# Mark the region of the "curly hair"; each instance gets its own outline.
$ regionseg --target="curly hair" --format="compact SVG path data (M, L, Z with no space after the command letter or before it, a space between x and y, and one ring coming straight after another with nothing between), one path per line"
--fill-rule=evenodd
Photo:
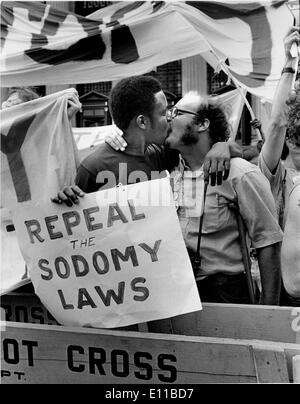
M208 119L210 123L209 128L209 134L211 142L211 146L218 142L222 142L227 141L230 135L230 130L228 121L224 111L220 104L216 101L210 98L206 98L208 99L203 99L201 103L197 112L198 116L195 116L195 123L197 124L201 123L206 119Z
M8 92L8 97L15 93L17 93L20 99L24 102L30 101L35 99L39 98L39 96L33 88L29 87L11 87Z
M155 94L162 90L161 85L158 80L150 76L135 76L123 79L117 83L110 93L109 106L111 114L116 125L122 130L126 130L128 127L132 119L140 114L148 116L152 122L152 115L155 103Z
M300 144L300 82L298 81L295 86L295 90L292 93L287 103L288 107L287 118L287 127L286 138L299 144Z

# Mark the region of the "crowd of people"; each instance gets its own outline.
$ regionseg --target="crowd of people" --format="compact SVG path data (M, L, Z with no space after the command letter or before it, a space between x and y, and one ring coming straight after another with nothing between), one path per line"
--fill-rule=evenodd
M300 44L299 27L293 27L284 40L286 59L274 99L270 120L258 158L258 165L251 164L244 158L242 148L232 141L228 141L229 128L227 119L221 107L212 98L201 95L197 92L188 92L172 109L167 109L167 99L158 80L149 76L137 76L123 79L114 86L110 95L110 111L115 124L123 133L114 132L92 153L83 160L78 169L75 184L62 190L53 198L53 202L67 204L80 203L80 198L85 194L120 184L127 185L130 174L137 171L144 173L146 180L154 179L152 173L169 173L177 212L184 240L190 256L201 300L207 302L232 303L253 303L253 297L258 304L300 306L300 84L294 84L297 71L297 58L291 56L292 43ZM257 290L249 277L249 261L246 249L250 246L256 250L262 288ZM7 100L2 107L6 108L36 98L34 94L27 94L25 90L12 89ZM70 95L68 113L70 119L80 108L78 93ZM116 182L111 184L100 175L105 171L113 172ZM283 162L281 158L284 143L289 154ZM201 189L201 204L196 200Z

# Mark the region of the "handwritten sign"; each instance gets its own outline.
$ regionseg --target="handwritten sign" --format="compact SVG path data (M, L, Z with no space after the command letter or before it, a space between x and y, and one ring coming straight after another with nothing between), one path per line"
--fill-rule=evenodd
M202 309L191 266L182 236L174 205L168 179L161 179L107 190L85 195L77 206L71 208L51 203L37 203L29 202L15 209L13 218L22 252L37 294L45 306L60 324L68 325L110 328L169 317Z

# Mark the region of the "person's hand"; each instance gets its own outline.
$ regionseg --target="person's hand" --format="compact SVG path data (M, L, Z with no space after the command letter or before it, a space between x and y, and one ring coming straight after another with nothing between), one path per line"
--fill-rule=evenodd
M262 130L262 126L260 120L259 120L255 118L256 119L251 120L250 123L251 126L260 133L262 140L265 140L265 138L264 134Z
M295 59L295 57L293 58L290 51L293 43L296 43L299 48L300 44L300 27L298 26L293 26L289 31L284 40L284 46L286 58L289 60L291 59Z
M228 142L219 142L213 145L213 146L207 154L205 158L203 166L204 174L204 181L208 182L210 176L210 184L213 186L217 185L221 185L223 180L226 180L228 177L230 169L230 150Z
M66 187L58 193L56 197L52 198L51 197L51 201L55 203L60 204L64 203L69 207L73 206L73 203L78 205L79 201L79 197L84 197L84 193L78 186L74 185L71 186L67 187Z
M258 119L254 119L250 121L250 125L255 129L259 129L260 131L261 127L261 123Z
M112 128L111 133L105 137L105 142L110 145L113 149L118 150L124 151L127 146L127 142L124 140L123 136L123 132L115 125L113 125Z
M69 94L68 95L68 107L67 111L69 120L71 120L74 115L79 111L81 110L82 106L82 104L80 103L78 94L76 90L74 88L74 92Z

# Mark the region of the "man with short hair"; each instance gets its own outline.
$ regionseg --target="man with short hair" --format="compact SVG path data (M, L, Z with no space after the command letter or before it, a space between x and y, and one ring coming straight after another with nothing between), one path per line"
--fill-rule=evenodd
M102 144L92 153L84 159L79 168L75 182L78 187L85 192L94 192L102 188L110 188L120 183L126 185L136 180L130 173L138 171L141 181L149 180L169 167L163 150L157 147L163 144L167 133L168 124L166 116L167 101L160 84L155 78L146 76L137 76L120 80L112 90L110 96L110 108L114 121L119 128L123 130L128 146L125 152L115 150L106 143Z
M204 211L200 253L202 265L194 272L202 301L226 303L250 303L242 256L239 232L234 210L231 208L233 204L237 206L242 217L253 247L257 250L262 286L260 304L279 305L280 279L280 243L282 239L282 233L276 219L276 210L269 183L257 167L240 158L232 158L228 180L215 187L208 186ZM206 155L216 142L226 141L229 133L227 120L221 108L212 99L201 97L197 92L190 92L180 100L170 112L171 124L165 143L170 147L179 151L181 157L174 183L176 198L180 197L178 213L184 239L192 259L196 255L202 204L197 203L197 191L203 189L203 165Z

